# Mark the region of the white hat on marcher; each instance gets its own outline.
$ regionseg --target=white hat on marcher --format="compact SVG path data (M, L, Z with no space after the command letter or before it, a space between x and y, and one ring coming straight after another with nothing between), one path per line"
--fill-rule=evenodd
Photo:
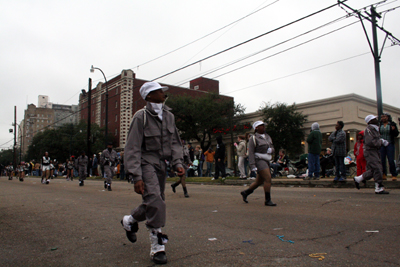
M377 116L373 115L369 115L365 117L365 120L367 124L373 119L377 118Z
M261 121L257 121L253 123L253 127L254 131L259 125L265 124L265 123Z
M142 98L145 100L148 94L153 91L161 89L164 91L168 90L168 87L166 86L161 86L159 83L155 82L147 82L143 84L139 91Z

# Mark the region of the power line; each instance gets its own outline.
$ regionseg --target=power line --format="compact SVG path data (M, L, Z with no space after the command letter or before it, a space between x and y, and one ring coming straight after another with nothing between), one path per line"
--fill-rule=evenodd
M187 64L190 60L196 56L207 48L217 40L220 38L235 26L243 19L261 10L274 4L278 2L280 0L277 0L272 3L260 9L258 9L255 11L240 19L232 23L228 24L228 26L232 25L232 27L228 29L223 33L206 46L204 47L198 52L189 59L187 60L186 61L183 65ZM267 2L266 0L264 3ZM223 29L222 27L221 29ZM236 25L233 25L234 24Z
M163 75L151 80L152 81L162 78L189 67L204 61L221 54L226 52L243 45L260 38L267 35L296 23L320 13L336 6L347 1L348 0L338 1L339 2L335 4L327 7L298 19L279 27L252 38L240 43L223 50L211 55L182 67Z
M315 67L301 71L287 75L270 80L266 81L256 84L252 85L242 88L232 91L224 93L225 94L230 94L247 89L261 85L279 80L293 76L307 72L325 67L332 65L349 60L362 56L369 54L371 52L366 52L361 54L360 54L350 57L332 62ZM388 46L384 48L389 48L393 46Z
M293 37L281 42L251 54L243 57L222 65L219 67L210 70L201 74L201 76L205 76L232 65L249 58L254 56L271 49L279 46L293 40L325 27L340 21L349 17L343 16L336 19L322 25ZM187 82L194 78L195 77L191 77L191 78L185 80L178 83L178 86L182 85Z
M248 17L255 14L272 5L279 1L280 0L275 0L275 1L250 13L245 16L238 19L220 28L209 33L182 46L177 48L157 57L138 65L135 67L129 68L132 70L136 68L139 69L139 67L147 64L164 57L175 52L184 48L203 39L228 27L239 22L239 21L243 20ZM116 76L118 73L114 74L112 74L108 76L106 76L107 78ZM94 80L92 81L95 82L102 80L101 77L100 79Z
M11 139L5 143L0 145L0 147L2 147L7 144L13 141L15 139L13 138Z
M258 60L252 62L243 66L237 68L224 73L216 76L211 79L214 79L220 77L233 72L249 66L267 59L272 57L283 53L291 50L298 47L311 42L328 35L337 31L341 30L354 24L358 23L358 21L356 21L351 23L334 30L331 31L316 37L309 40L296 45L278 52Z
M272 3L256 10L243 17L240 18L220 28L199 38L184 45L173 50L155 58L148 61L144 63L130 69L138 68L136 69L140 68L139 67L154 61L168 55L177 51L201 40L211 35L228 27L262 10L274 4L280 0L277 0Z

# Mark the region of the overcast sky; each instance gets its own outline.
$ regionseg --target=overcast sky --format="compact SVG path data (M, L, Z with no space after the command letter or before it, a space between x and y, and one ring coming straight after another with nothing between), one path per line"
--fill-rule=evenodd
M23 119L23 112L30 103L37 105L38 95L48 95L51 102L62 104L77 104L80 91L87 88L88 77L93 78L94 86L103 79L101 72L89 73L91 65L101 68L109 79L126 69L133 69L137 78L151 80L175 70L306 16L336 3L336 0L279 0L252 0L248 1L230 0L205 0L199 1L177 0L126 1L74 0L62 1L46 0L0 0L0 72L1 108L0 125L0 148L12 147L12 134L8 133L14 118L14 106L17 106L17 123ZM265 102L299 103L351 93L359 94L376 100L376 93L373 58L361 24L355 16L345 17L347 9L336 6L306 19L263 36L231 50L158 80L166 84L188 86L187 80L202 76L219 80L221 93L234 97L236 102L246 106L246 112L256 111ZM383 49L381 67L383 103L400 108L399 86L400 82L400 46L393 46ZM400 8L385 14L378 23L400 40ZM356 9L369 6L379 1L361 0L350 0L345 3ZM377 6L378 13L400 5L400 1L392 0ZM216 32L194 43L156 60L147 62L214 32ZM385 35L378 30L378 39L381 47ZM317 30L312 30L342 17L343 19ZM371 38L371 22L365 21L365 26ZM253 54L257 54L224 68L220 68ZM307 31L311 32L294 39ZM386 46L392 44L388 39Z

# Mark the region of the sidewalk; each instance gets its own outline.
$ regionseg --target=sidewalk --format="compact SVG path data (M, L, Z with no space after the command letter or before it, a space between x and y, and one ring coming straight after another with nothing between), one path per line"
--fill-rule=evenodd
M346 182L338 182L334 183L332 178L325 178L318 180L305 180L298 178L289 179L285 177L281 178L272 178L272 186L287 187L308 187L331 188L356 188L354 183L353 178L348 178ZM251 184L254 180L225 179L223 184L230 185L247 185ZM385 188L392 189L400 189L400 179L397 181L391 181L391 177L390 180L383 181ZM367 188L373 188L375 187L373 179L367 182ZM361 188L363 187L363 184L360 184Z

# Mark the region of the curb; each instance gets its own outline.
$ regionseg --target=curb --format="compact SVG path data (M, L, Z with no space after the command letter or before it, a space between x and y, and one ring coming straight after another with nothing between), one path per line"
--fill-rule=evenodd
M296 179L272 179L272 185L276 187L305 187L328 188L355 188L355 185L352 179L348 179L347 181L343 182L333 182L333 180L307 180L307 181ZM223 182L227 185L247 185L251 184L254 180L226 180ZM400 181L384 181L385 188L390 189L400 189ZM374 180L369 180L371 181L367 181L366 186L368 188L375 188Z

